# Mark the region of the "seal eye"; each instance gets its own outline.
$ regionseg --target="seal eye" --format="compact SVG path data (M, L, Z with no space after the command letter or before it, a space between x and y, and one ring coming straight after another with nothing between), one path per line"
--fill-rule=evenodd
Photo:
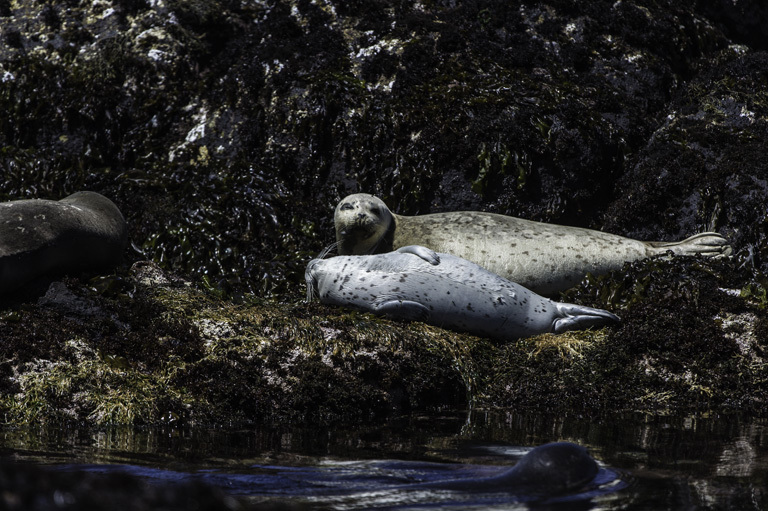
M353 208L352 204L348 203L345 203L341 205L340 210L349 210L353 209Z

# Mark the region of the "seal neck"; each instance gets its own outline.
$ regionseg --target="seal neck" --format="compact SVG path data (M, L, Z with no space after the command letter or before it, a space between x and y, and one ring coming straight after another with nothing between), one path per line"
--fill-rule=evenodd
M379 254L391 252L394 250L393 246L394 234L396 229L397 219L396 214L391 214L389 223L384 235L380 237L379 241L374 245L369 253L372 254Z

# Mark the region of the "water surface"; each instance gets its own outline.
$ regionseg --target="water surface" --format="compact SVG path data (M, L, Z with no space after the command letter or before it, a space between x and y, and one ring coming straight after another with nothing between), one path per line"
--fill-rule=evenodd
M768 508L768 437L765 420L734 417L678 417L634 416L593 420L577 417L474 412L405 418L382 425L353 428L317 429L275 425L256 428L110 428L94 431L74 429L42 428L0 431L2 459L12 463L26 461L64 472L82 471L92 474L127 473L155 486L195 482L215 487L246 505L260 506L269 503L316 509L725 509L759 510ZM502 491L476 493L442 490L409 490L411 483L492 475L507 468L535 445L564 439L586 446L601 465L599 475L589 486L567 495L523 495Z

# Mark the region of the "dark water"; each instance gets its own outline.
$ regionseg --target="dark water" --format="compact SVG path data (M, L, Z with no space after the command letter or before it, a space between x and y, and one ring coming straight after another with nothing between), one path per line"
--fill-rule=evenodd
M402 419L385 425L346 429L318 429L278 426L249 429L106 429L93 432L71 429L6 430L0 433L0 446L5 462L32 461L54 471L133 474L152 485L169 485L193 481L216 487L248 504L278 503L303 505L310 509L719 509L768 510L768 421L731 416L709 417L665 417L635 416L599 420L500 413L476 413ZM569 495L523 495L501 492L473 493L439 490L408 490L408 483L492 475L511 465L534 446L556 440L567 440L586 446L600 463L599 475L589 486Z

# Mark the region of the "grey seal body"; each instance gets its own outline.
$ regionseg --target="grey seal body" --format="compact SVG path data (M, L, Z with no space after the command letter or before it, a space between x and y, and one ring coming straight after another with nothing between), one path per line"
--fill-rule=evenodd
M469 211L440 213L416 216L403 216L392 213L380 198L367 194L353 194L338 203L334 217L339 254L355 255L387 252L408 245L424 245L438 252L450 253L474 262L487 269L543 295L551 296L579 283L588 273L601 274L620 268L626 262L670 252L680 255L728 256L732 252L728 241L717 233L698 234L679 242L645 242L590 229L542 223L491 213Z
M47 200L23 200L0 203L0 295L4 295L37 278L47 274L107 268L119 264L127 239L126 224L120 211L109 199L95 192L78 192L59 201Z
M314 259L308 264L305 274L309 294L318 296L322 303L354 307L375 313L402 319L421 321L438 326L498 340L507 340L549 332L560 333L570 330L610 324L619 321L618 317L607 311L576 305L555 302L490 272L471 262L449 254L437 253L422 246L407 246L390 253L365 256L339 256L326 259Z
M419 489L430 488L463 491L509 491L524 495L539 494L562 493L582 488L594 480L600 470L597 463L584 447L568 442L555 442L536 447L526 454L511 468L491 477L448 480L414 484L410 488Z

